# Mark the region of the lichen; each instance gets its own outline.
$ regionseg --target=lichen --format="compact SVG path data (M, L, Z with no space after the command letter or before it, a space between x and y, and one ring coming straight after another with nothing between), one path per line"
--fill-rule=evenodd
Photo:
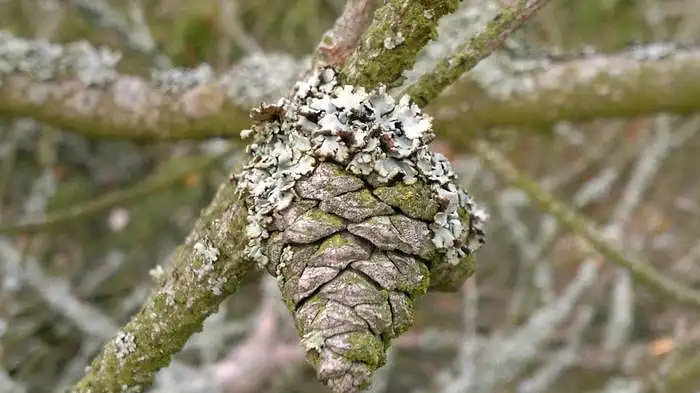
M293 100L283 99L276 105L262 105L250 114L259 121L251 133L256 139L246 148L253 158L239 177L239 189L247 194L249 200L248 235L251 240L246 254L264 266L268 260L261 242L269 236L272 214L288 207L294 199L294 188L298 180L314 171L317 162L330 161L345 165L351 174L372 177L374 182L381 186L400 178L405 184L414 184L418 178L428 183L433 194L432 200L438 200L442 208L434 215L430 228L434 233L433 241L438 249L445 250L448 258L456 262L464 255L474 252L478 245L470 244L467 248L453 249L454 242L464 232L456 209L461 206L470 211L475 207L470 196L455 185L456 175L446 157L429 150L428 144L435 136L431 128L432 120L405 96L397 102L387 94L384 85L367 93L366 89L340 84L335 69L325 67L298 84ZM333 227L341 225L340 218L316 211L312 217ZM483 242L482 219L474 217L472 227L476 243ZM407 206L406 211L418 210L416 206Z
M117 335L114 340L115 352L116 358L121 362L130 354L136 350L135 336L129 332L119 331Z
M115 67L121 58L121 53L111 51L104 47L96 48L86 41L80 41L64 45L54 44L44 40L28 40L17 38L4 31L0 31L0 75L20 72L39 81L45 81L54 80L64 76L71 76L88 86L103 86L113 82L119 77Z

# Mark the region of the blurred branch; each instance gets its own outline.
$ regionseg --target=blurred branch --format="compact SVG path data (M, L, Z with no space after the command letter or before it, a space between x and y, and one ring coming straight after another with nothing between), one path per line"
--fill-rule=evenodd
M545 360L544 364L535 371L532 376L519 383L517 393L532 393L545 392L552 387L558 378L575 362L580 350L581 342L586 328L589 327L593 319L594 309L590 306L580 306L572 325L566 335L566 339L564 347L557 350Z
M643 197L652 186L657 173L672 150L672 136L669 116L662 115L657 117L654 137L647 147L641 152L620 200L612 213L612 222L601 230L613 243L624 244L623 232ZM604 334L603 347L607 350L612 351L619 350L629 338L633 327L634 311L634 291L629 271L619 268L616 273L610 300L610 313Z
M287 309L280 306L279 290L271 276L261 281L264 288L264 294L247 334L247 337L230 349L224 358L191 371L195 371L185 379L176 367L169 367L166 373L159 375L153 393L196 393L200 392L253 393L262 391L272 380L280 378L280 372L304 362L304 352L297 339L287 340L280 331L284 326L281 311L286 313ZM205 329L201 334L216 334ZM269 288L275 291L265 290Z
M26 393L27 391L25 387L19 383L15 381L8 375L6 371L0 368L0 387L4 392L9 393Z
M198 139L224 135L237 142L240 130L248 127L248 116L243 110L265 99L274 99L292 86L305 63L284 55L259 53L248 56L218 78L207 65L191 70L176 69L156 74L151 81L136 76L120 75L114 69L117 61L83 42L61 46L39 41L22 40L0 32L0 117L31 117L86 136L144 140ZM611 55L601 55L560 62L535 62L523 59L511 67L522 70L512 75L497 74L486 77L476 70L495 59L495 54L477 66L472 73L433 101L427 109L434 114L439 136L465 148L469 135L486 128L509 126L534 127L562 121L583 121L608 117L639 116L658 112L689 113L700 109L700 49L657 48L653 46ZM30 54L40 54L39 58L28 58Z
M1 272L5 275L17 275L17 279L28 284L42 299L49 307L69 320L88 337L106 340L117 330L118 326L106 315L96 308L83 301L73 294L68 281L46 275L39 264L34 258L27 257L6 238L0 236L0 255L3 261Z
M635 278L652 289L681 303L700 308L700 293L679 282L665 276L651 265L641 261L629 258L598 231L594 225L565 204L559 201L535 182L519 171L498 151L484 141L477 141L472 144L474 153L484 160L485 164L493 171L520 188L532 200L538 203L542 208L553 216L561 225L586 240L593 248L618 266L628 269Z
M250 35L246 31L243 25L240 17L238 0L220 0L219 5L221 12L219 23L224 33L226 39L221 42L228 47L230 43L229 41L233 42L247 54L258 53L262 52L262 49L256 40Z
M125 40L129 47L136 51L153 58L155 64L161 68L169 67L171 62L164 54L158 52L153 38L143 15L143 12L138 0L130 0L129 6L134 24L130 25L120 14L117 10L113 8L105 0L70 0L70 4L83 14L88 21L104 29L112 31Z
M267 289L261 303L256 322L256 328L252 330L250 335L223 359L214 365L213 370L217 381L226 388L227 393L253 393L261 391L265 384L281 370L287 367L291 367L304 361L305 354L298 340L285 341L280 333L280 329L284 326L280 320L280 294L276 287L276 283L270 276L261 282L272 291Z
M28 117L70 130L88 137L104 137L141 140L199 139L217 136L227 136L238 141L239 131L248 125L248 115L241 108L268 96L279 94L279 90L292 84L300 67L293 59L278 54L250 56L226 73L216 77L211 67L204 65L192 70L173 69L154 73L151 81L139 77L118 75L116 68L120 55L102 48L98 49L83 41L62 46L43 41L24 40L0 31L0 115L10 117ZM280 71L274 78L268 74Z
M520 70L511 75L499 67L497 58L490 58L479 64L468 77L458 82L427 107L442 122L459 122L461 136L487 128L498 127L539 127L553 124L559 121L583 122L601 118L616 118L640 116L662 112L685 114L700 111L700 49L653 45L615 54L603 54L561 62L525 60L516 61L509 68Z
M372 15L375 9L377 0L348 0L341 14L337 19L332 29L325 33L315 51L314 56L314 63L321 62L334 66L343 64L356 48L362 35L365 31L372 20Z
M700 377L700 354L687 359L683 359L680 364L672 366L664 386L666 392L676 392L690 390L696 385Z
M197 157L178 157L175 164L171 164L150 178L144 180L131 187L110 192L97 198L71 207L63 211L49 213L39 220L29 220L15 224L0 224L0 234L23 234L45 230L67 222L84 218L99 213L116 205L130 202L171 186L193 172L198 172L206 169L231 153L230 149L222 153L213 156Z
M442 92L446 88L458 80L461 75L470 70L502 45L509 35L533 17L537 11L545 5L550 0L518 0L516 4L504 6L500 13L490 22L486 26L484 30L475 35L468 41L458 46L456 52L442 59L433 70L424 74L413 84L408 88L407 92L421 107L425 106Z
M436 30L439 19L443 16L456 10L458 5L458 0L415 1L409 2L401 0L387 0L375 13L373 21L361 38L359 46L345 64L343 71L348 83L372 88L381 83L391 87L401 84L403 71L412 67L420 50L427 44L429 40L436 37Z

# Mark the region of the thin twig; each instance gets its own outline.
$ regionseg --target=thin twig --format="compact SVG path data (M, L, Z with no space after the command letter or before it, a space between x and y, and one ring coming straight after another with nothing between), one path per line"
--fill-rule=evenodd
M480 140L473 143L473 151L482 158L487 166L510 182L516 185L527 194L529 198L538 203L540 207L552 215L564 227L583 238L595 249L616 265L628 269L635 278L652 289L677 301L700 309L700 293L682 283L665 276L651 265L636 259L631 259L610 242L588 221L569 207L559 201L552 195L543 189L535 182L518 171L512 164L487 142Z
M171 186L193 172L203 171L223 158L231 154L231 149L226 152L211 156L190 158L178 158L179 161L175 167L144 180L131 187L111 192L81 204L75 205L63 211L50 213L36 221L27 221L14 224L0 224L0 234L24 234L46 230L76 220L100 213L114 206L130 202Z
M461 75L470 70L502 45L511 33L519 28L536 14L550 0L520 0L514 5L504 7L501 13L486 26L485 30L458 47L455 53L441 60L432 71L424 74L412 85L407 89L407 94L413 98L420 107L425 106L442 92L446 88L454 83Z
M322 63L333 66L337 66L343 64L356 48L362 35L365 31L372 20L372 15L376 6L377 0L348 0L341 14L337 19L332 29L326 32L318 45L314 54L313 66L318 66Z

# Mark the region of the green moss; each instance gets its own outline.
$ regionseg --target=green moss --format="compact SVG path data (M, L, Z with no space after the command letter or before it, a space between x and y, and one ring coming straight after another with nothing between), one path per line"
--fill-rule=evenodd
M418 182L410 185L399 183L395 185L386 187L379 187L374 190L374 194L382 201L392 206L397 208L410 217L426 221L432 221L439 208L438 204L433 198L432 191L423 183Z
M307 361L317 370L320 365L320 354L315 350L311 350L306 353Z
M372 88L381 83L391 87L399 85L403 82L402 74L404 70L409 69L414 65L417 54L429 41L437 36L436 26L441 17L456 10L459 4L458 0L417 1L389 0L376 11L373 23L363 35L360 46L347 63L343 73L348 83ZM385 46L385 40L393 42L393 45ZM395 40L400 35L403 40Z
M358 192L359 201L364 205L362 206L371 206L375 204L377 202L375 198L372 194L368 189L364 189Z
M442 257L437 257L431 261L432 265L430 272L430 283L429 287L431 290L445 292L453 292L458 290L467 278L471 277L477 271L477 263L475 255L470 255L461 259L458 264L454 265L448 262Z
M305 215L315 221L320 222L325 222L334 227L342 227L344 223L341 218L333 214L327 213L319 209L315 208L308 211Z
M337 233L328 238L321 243L317 252L318 254L323 253L327 249L332 247L337 248L349 243L348 239Z
M368 332L354 332L349 334L348 341L350 348L343 356L347 359L354 362L361 362L369 366L374 369L378 368L385 363L385 349L382 340L376 336Z
M296 305L293 300L289 297L287 296L283 296L283 298L284 302L287 307L287 308L292 314L296 309Z
M412 282L410 286L408 283L400 283L397 289L409 295L413 299L414 299L421 295L425 294L430 286L431 280L431 272L424 263L419 262L418 265L420 268L420 273L423 278L417 287Z
M389 291L385 290L387 289L383 289L378 292L382 295L382 299L387 302L389 301Z

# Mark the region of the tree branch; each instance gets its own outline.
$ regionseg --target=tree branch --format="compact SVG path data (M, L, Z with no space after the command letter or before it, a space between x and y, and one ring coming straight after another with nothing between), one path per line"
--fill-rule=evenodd
M159 52L157 48L154 40L146 24L130 25L117 10L112 7L105 0L70 0L70 4L86 17L86 19L96 25L106 30L111 31L122 37L129 47L136 51L153 58L155 64L164 67L170 66L171 62L166 55Z
M151 81L135 76L112 74L113 81L99 86L86 83L78 70L55 81L24 65L19 69L17 53L8 53L8 44L34 50L43 46L59 53L71 54L70 44L63 47L19 39L0 33L0 116L11 117L27 116L65 128L84 136L139 140L200 139L223 135L237 142L239 130L249 126L247 115L242 109L277 97L290 87L307 64L287 56L272 54L255 54L242 60L227 73L217 77L205 66L190 70L177 70L155 75ZM686 114L700 110L700 48L681 49L669 45L653 44L616 54L593 56L565 61L537 60L508 60L507 69L500 55L494 54L475 67L468 78L462 79L430 103L427 110L434 114L438 135L457 146L466 147L465 135L493 127L537 127L561 121L586 121L598 118L645 115L660 112ZM83 59L95 59L98 53L93 47ZM80 107L81 99L93 105Z
M78 42L62 45L16 38L0 31L0 115L11 117L29 117L71 130L87 137L105 137L138 140L195 139L223 136L238 140L239 130L248 126L248 115L240 108L252 106L261 100L276 97L295 81L302 64L289 56L256 54L247 58L229 71L217 77L207 64L191 70L173 69L163 72L154 72L150 81L136 76L120 76L116 69L120 55L102 48L98 49L85 42Z
M458 122L462 135L491 127L539 127L553 124L559 121L583 122L601 118L613 118L642 116L660 112L687 114L700 111L700 48L681 49L671 45L653 44L648 46L609 55L602 54L567 61L527 60L509 62L507 69L519 70L512 74L501 65L498 56L486 59L475 68L470 77L455 84L428 106L427 110L432 111L441 122ZM460 109L455 108L455 102L460 102Z
M314 54L314 65L319 65L322 63L329 65L336 66L344 64L348 58L356 48L362 35L365 31L372 20L372 16L376 6L377 0L348 0L341 14L336 21L332 29L325 33Z
M373 22L362 37L358 49L354 52L346 63L342 73L347 77L346 83L372 88L381 83L391 87L401 84L403 80L402 76L403 71L412 67L419 52L428 42L437 35L436 31L438 22L441 17L456 10L459 2L455 0L416 1L396 0L389 0L376 11Z
M126 388L141 391L151 385L155 372L169 363L173 354L180 350L191 335L201 330L204 319L218 309L220 303L237 289L255 269L255 265L244 260L241 254L246 242L245 229L247 211L239 197L234 183L226 183L221 186L209 207L205 209L184 244L179 247L166 272L162 273L155 288L140 311L119 332L115 338L106 343L102 351L93 361L86 376L72 388L71 393L106 392L122 392Z
M470 70L502 45L509 35L534 16L549 0L519 0L515 5L505 6L502 10L492 21L488 23L483 31L477 34L468 41L457 47L456 52L440 61L433 70L423 75L413 84L408 89L407 94L412 97L419 106L424 107L435 98L446 88L454 83L461 75Z
M255 265L242 256L247 240L245 230L248 212L233 183L222 185L210 206L201 215L193 231L175 255L168 272L163 274L163 279L149 297L139 313L126 325L122 328L115 338L107 343L100 354L94 359L87 375L72 388L71 393L106 392L117 392L131 389L142 390L152 384L154 373L168 364L172 355L179 351L190 336L201 329L204 319L216 310L218 306L226 297L235 292L237 286L255 269ZM410 63L415 62L415 53L404 54ZM409 30L406 35L407 40L416 41ZM366 84L375 84L375 80L364 78Z
M472 146L473 150L484 162L490 169L521 189L532 200L539 204L541 208L553 216L559 224L586 240L592 247L613 263L629 270L634 277L650 288L681 303L700 308L700 293L675 280L665 276L651 265L639 260L632 259L607 240L594 225L565 204L559 201L535 182L520 172L503 156L486 142L482 141L475 141Z

